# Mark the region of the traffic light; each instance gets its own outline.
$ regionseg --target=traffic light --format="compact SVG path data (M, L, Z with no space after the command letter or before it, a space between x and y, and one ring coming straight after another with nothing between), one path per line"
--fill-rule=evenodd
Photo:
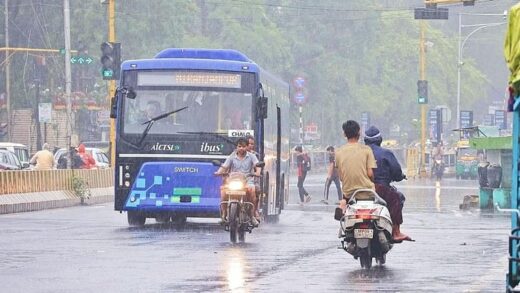
M428 102L428 84L427 80L418 80L417 84L418 90L418 103L421 104L427 104Z
M102 66L102 76L104 80L115 80L119 79L120 72L121 58L121 48L120 43L110 42L103 42L101 45L101 52L102 54L100 59Z

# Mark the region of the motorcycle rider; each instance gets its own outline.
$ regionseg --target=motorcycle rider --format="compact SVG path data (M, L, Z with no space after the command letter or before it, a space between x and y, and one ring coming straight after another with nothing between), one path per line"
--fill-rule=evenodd
M433 178L434 173L437 172L437 169L440 168L442 169L438 170L442 172L443 164L442 162L443 156L442 141L439 141L435 147L432 151L431 157L433 160L433 162L431 170L431 175ZM441 162L440 164L436 162Z
M393 153L389 150L381 147L382 139L379 129L373 126L372 126L365 131L364 141L372 150L377 163L377 167L374 171L374 181L377 194L383 198L387 202L387 207L390 213L393 225L392 230L392 236L395 242L401 242L404 240L411 240L411 238L400 231L400 226L403 222L402 213L402 200L405 197L393 187L389 184L393 181L398 182L406 178L406 177L403 173L400 165Z
M248 141L244 138L239 138L236 144L236 150L230 154L226 160L214 174L217 175L222 175L226 173L237 172L248 175L253 171L256 176L260 176L260 170L255 166L259 162L255 155L247 151ZM256 201L254 181L252 177L248 177L246 196L245 200L252 203L257 207ZM220 193L222 206L221 204L221 217L223 222L227 222L227 204L225 203L226 199L226 194L225 187L221 185ZM254 214L254 209L249 209L249 214L253 226L258 226L259 223Z
M260 219L260 215L258 211L259 200L260 188L260 178L258 177L254 177L255 193L255 200L256 198L255 205L255 209L254 207L255 212L255 216L258 221ZM253 136L246 136L248 143L247 151L252 154L258 159L259 159L259 155L260 154L255 151L255 140Z

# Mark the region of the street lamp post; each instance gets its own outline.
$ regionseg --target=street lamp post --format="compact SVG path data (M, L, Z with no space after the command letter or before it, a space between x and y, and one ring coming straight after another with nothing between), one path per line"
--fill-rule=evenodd
M463 25L462 22L462 15L485 16L505 16L505 13L501 14L479 14L463 13L459 13L458 46L458 52L457 75L457 94L456 115L457 119L456 122L457 128L461 128L460 121L460 108L461 86L461 69L463 64L462 57L462 51L468 39L474 34L480 30L489 27L499 26L500 25L508 23L506 22L483 23L479 24ZM472 31L462 40L462 28L466 27L477 27Z

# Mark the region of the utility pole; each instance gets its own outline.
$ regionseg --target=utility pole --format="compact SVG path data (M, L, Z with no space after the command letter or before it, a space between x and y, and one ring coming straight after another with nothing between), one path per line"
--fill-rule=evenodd
M420 165L419 172L420 178L425 178L426 176L425 161L426 145L426 104L424 102L421 106L421 144ZM426 60L425 59L425 20L420 20L420 64L420 80L426 80L425 73Z
M71 97L71 66L70 62L71 56L70 47L70 13L69 0L64 0L64 25L65 47L65 91L67 119L66 127L67 149L67 168L70 168L71 166L72 159L70 150L71 146L72 133L74 118L73 120Z
M116 42L115 27L115 0L108 0L108 42ZM109 118L110 120L110 162L111 166L114 166L115 160L115 118ZM116 80L108 80L108 100L110 106L111 98L115 95L116 85Z
M5 57L6 67L5 71L6 75L5 80L6 84L5 85L6 104L7 118L7 135L8 141L11 141L11 112L10 89L10 61L9 50L5 50ZM9 46L9 1L5 0L5 45L8 49Z

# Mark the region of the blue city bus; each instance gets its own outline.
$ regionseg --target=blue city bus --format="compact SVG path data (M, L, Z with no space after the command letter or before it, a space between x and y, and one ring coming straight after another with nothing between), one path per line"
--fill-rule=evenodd
M216 160L223 161L235 148L236 139L250 135L255 137L257 154L266 164L262 171L261 186L261 211L266 221L277 221L288 195L289 160L290 156L289 135L289 85L265 71L243 54L234 50L192 49L171 48L159 52L153 59L129 60L122 63L120 84L112 101L111 117L116 119L115 162L115 211L126 211L129 225L144 225L146 218L154 218L158 222L168 222L185 223L187 217L220 217L220 188L223 178L213 175L217 168L212 162Z

